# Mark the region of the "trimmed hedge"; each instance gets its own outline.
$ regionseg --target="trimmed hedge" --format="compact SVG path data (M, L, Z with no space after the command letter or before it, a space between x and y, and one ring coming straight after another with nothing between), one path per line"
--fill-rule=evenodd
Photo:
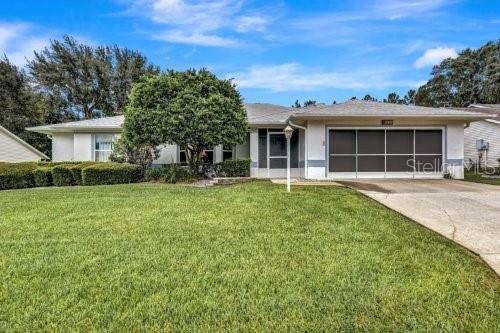
M0 190L11 189L25 188L34 187L35 183L34 184L33 170L37 167L36 163L32 162L25 162L21 163L0 163Z
M92 185L99 185L120 184L137 182L143 179L143 171L140 166L126 163L107 162L105 163L100 163L85 167L82 171L82 183L87 186Z
M52 174L53 184L56 186L70 186L75 184L73 179L73 175L70 169L72 165L66 164L59 164L61 165L57 165L52 168Z
M96 164L96 162L81 162L77 164L69 167L69 169L72 175L74 185L83 185L82 176L82 170L87 167Z
M229 159L217 164L215 169L216 177L250 177L250 169L251 159Z
M33 171L34 185L34 186L39 187L44 187L51 186L53 185L52 176L52 168L48 167L38 167Z

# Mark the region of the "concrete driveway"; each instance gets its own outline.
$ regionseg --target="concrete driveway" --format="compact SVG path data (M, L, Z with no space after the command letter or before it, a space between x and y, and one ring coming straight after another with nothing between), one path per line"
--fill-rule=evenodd
M500 186L489 185L452 180L359 180L341 182L345 185L353 188L394 210L458 243L476 253L500 275Z

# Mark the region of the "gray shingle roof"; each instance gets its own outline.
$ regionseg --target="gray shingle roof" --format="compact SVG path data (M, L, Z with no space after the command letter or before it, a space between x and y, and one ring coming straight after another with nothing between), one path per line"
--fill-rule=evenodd
M500 104L473 104L466 108L457 108L457 110L460 110L473 112L487 114L492 115L492 117L496 120L500 120Z
M247 112L248 120L251 125L281 125L286 123L292 113L294 109L287 107L270 104L258 103L249 103L245 105Z
M483 113L478 113L478 110L474 110L435 108L394 104L378 102L352 100L343 103L328 105L320 105L307 107L298 109L294 108L262 103L251 103L245 104L250 125L285 125L290 118L295 119L316 119L342 117L419 117L423 118L428 117L445 118L471 120L491 118L491 115ZM36 132L49 134L55 132L71 132L75 130L120 130L124 121L124 116L115 116L88 120L76 121L58 124L40 126L36 127L28 128L28 130Z
M293 118L301 118L305 119L310 118L333 117L423 117L463 118L481 118L482 115L475 112L460 110L455 110L443 108L436 108L396 104L379 102L351 100L346 102L332 105L326 105L312 106L305 108L299 109L293 114Z

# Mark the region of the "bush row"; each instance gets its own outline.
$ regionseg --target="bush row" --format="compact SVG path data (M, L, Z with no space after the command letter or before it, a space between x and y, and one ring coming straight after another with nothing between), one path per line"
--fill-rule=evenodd
M250 177L250 159L236 159L234 160L227 160L223 162L212 165L204 165L200 167L200 172L194 172L187 166L182 166L178 164L170 164L160 168L155 168L147 169L145 176L146 181L161 181L169 183L185 182L193 180L201 176L210 177Z
M145 175L145 181L160 181L173 184L179 182L186 182L191 181L199 177L197 173L192 171L188 166L182 166L178 164L172 164L159 168L155 168L147 169Z
M130 183L139 181L143 179L143 172L140 166L124 163L124 164L109 162L104 163L86 162L69 162L65 163L59 162L29 162L25 163L0 163L0 190L35 187L50 186L95 185L111 184Z

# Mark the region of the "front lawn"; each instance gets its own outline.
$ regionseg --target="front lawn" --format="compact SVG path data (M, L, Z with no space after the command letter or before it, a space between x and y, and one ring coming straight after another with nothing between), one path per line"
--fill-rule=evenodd
M496 331L500 326L500 280L476 257L452 243L351 190L331 187L294 187L291 194L284 193L284 188L264 181L227 187L197 188L182 186L145 184L15 190L0 192L0 331L28 331L105 330L121 332L132 331L310 331Z

